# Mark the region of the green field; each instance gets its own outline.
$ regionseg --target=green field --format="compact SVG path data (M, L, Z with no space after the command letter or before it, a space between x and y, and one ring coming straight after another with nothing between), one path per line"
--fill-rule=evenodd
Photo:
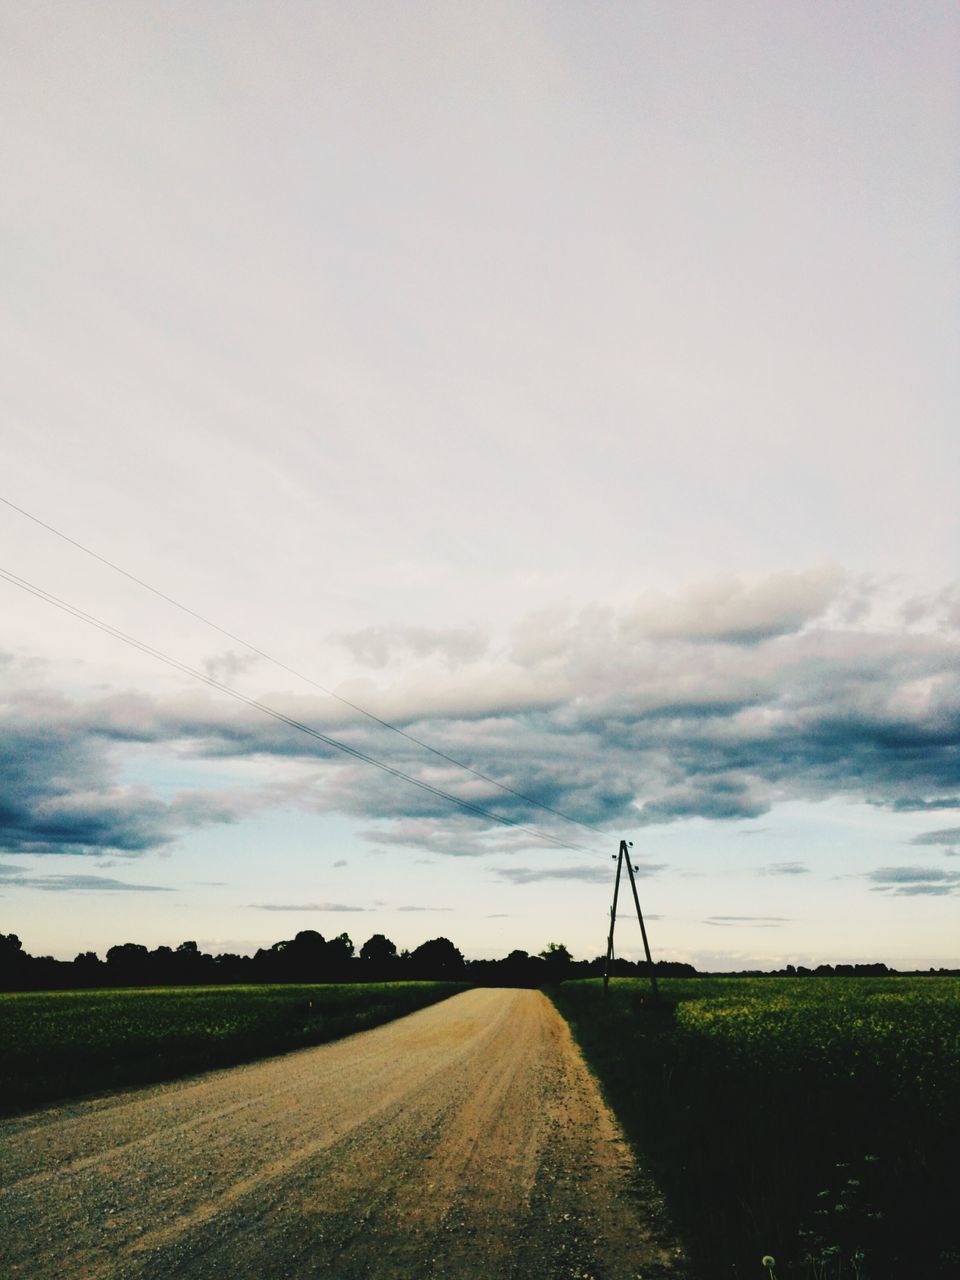
M9 1113L89 1092L156 1081L321 1043L381 1024L466 989L466 984L439 982L406 982L327 985L276 985L136 989L0 994L0 1110Z
M960 1276L957 1158L960 1151L960 978L683 978L661 982L663 1005L653 1009L647 982L615 979L605 999L597 980L565 983L550 994L572 1027L631 1140L655 1171L705 1278L766 1280L761 1256L774 1256L778 1280L914 1280Z

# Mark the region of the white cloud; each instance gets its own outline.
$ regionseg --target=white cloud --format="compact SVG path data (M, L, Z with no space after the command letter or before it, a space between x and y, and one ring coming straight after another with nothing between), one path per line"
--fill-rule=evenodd
M843 577L836 567L825 567L801 572L781 572L751 581L732 576L698 583L681 594L652 593L641 600L621 621L622 633L626 640L648 637L749 644L798 631L821 616L836 599L843 585Z

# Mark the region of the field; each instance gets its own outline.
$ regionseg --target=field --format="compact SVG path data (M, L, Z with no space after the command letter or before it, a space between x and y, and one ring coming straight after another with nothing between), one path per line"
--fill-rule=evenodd
M333 1040L380 1024L436 1002L466 988L466 984L436 982L325 985L274 985L136 989L0 994L0 1110L9 1113L88 1092L161 1080Z
M950 978L835 978L681 979L661 982L662 1006L654 1009L644 980L614 980L606 997L598 980L567 983L549 993L571 1026L631 1139L652 1167L705 1278L766 1278L761 1256L775 1257L777 1280L896 1280L960 1276L957 1157L960 1140L960 979Z

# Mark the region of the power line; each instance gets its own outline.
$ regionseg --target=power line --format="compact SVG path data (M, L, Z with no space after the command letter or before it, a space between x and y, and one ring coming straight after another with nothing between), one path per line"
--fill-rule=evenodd
M0 495L0 502L156 596L250 651L381 726L399 735L419 747L511 795L573 824L602 835L607 835L601 828L573 817L551 806L515 789L435 747L323 685L167 594L8 499Z
M120 630L4 568L0 567L0 578L153 658L321 742L437 797L448 801L475 815L515 829L533 837L573 851L589 853L594 851L569 843L547 833L529 828L514 820L495 813L421 779L416 778L385 762L326 734L256 699L252 698L150 645Z

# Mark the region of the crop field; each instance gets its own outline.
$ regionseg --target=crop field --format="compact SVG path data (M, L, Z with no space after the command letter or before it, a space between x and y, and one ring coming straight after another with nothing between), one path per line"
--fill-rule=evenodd
M660 1008L654 1008L644 980L614 980L605 998L599 981L567 982L549 993L572 1027L631 1140L657 1174L704 1277L730 1280L771 1274L759 1263L764 1254L775 1258L777 1280L905 1280L960 1276L957 1161L960 1148L960 978L800 978L665 979Z
M8 1113L88 1092L167 1079L329 1041L394 1019L466 989L466 984L443 982L405 982L326 985L272 985L136 989L0 994L0 1110Z

